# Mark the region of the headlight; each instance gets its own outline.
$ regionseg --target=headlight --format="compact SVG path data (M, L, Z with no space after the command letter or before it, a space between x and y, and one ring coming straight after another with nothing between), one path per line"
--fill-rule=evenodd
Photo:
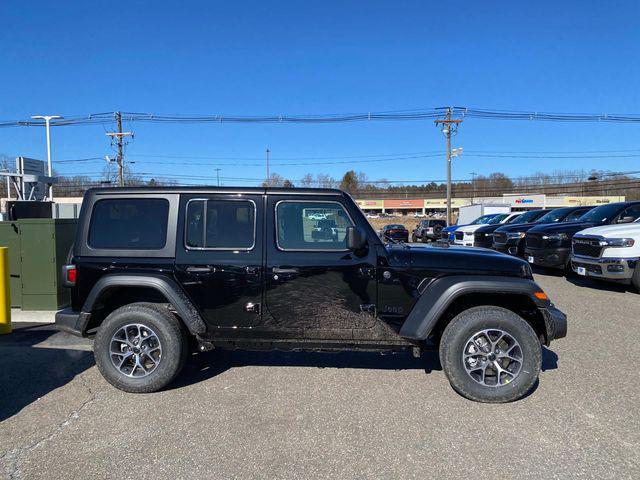
M614 238L610 239L605 239L604 241L600 242L601 246L618 247L631 247L635 244L634 239L630 238Z
M508 238L524 238L525 236L525 232L508 232L507 235Z
M541 237L545 240L558 241L562 241L570 239L566 233L559 233L557 234L548 235L544 235Z

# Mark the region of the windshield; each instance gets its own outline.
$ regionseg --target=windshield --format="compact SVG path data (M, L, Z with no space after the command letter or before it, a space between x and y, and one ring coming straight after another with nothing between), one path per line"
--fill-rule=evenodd
M538 221L540 223L552 223L560 221L565 217L568 211L564 209L557 209L549 212L541 217Z
M506 222L507 224L518 223L522 223L520 219L523 217L523 214L519 214L521 215L517 215L511 218Z
M391 229L404 229L404 226L399 224L391 224L393 225L388 225L387 224L386 229L390 230Z
M487 214L489 215L484 215L478 218L469 224L470 225L486 224L490 221L489 220L496 216L496 214Z
M617 214L620 209L620 205L614 204L607 205L603 205L595 208L586 213L577 220L583 222L590 222L597 223L604 222L609 220Z
M508 214L500 214L495 216L487 222L487 224L492 225L498 224L504 220L506 217L507 219Z
M533 211L529 211L522 214L518 217L518 222L516 223L530 223L536 220L541 214L539 210L535 210Z

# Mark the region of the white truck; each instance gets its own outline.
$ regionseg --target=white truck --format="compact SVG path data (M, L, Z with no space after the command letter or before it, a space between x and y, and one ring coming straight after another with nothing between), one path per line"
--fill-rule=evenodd
M495 214L510 213L511 209L510 205L504 204L471 204L471 205L460 206L457 223L459 225L466 225L471 223L479 217L489 214Z
M579 275L609 281L631 284L640 292L640 268L637 268L640 257L640 218L632 223L587 228L574 235L572 242L571 262L573 271Z
M510 213L503 213L495 215L493 218L479 223L472 223L468 225L464 225L456 229L454 236L454 243L459 245L470 246L475 246L474 242L475 238L475 231L484 226L508 223L512 219L520 215L523 212L514 212Z

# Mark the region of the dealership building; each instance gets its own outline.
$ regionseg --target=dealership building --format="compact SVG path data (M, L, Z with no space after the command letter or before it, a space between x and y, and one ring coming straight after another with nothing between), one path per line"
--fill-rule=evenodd
M570 196L538 194L527 194L523 195L511 194L504 194L503 196L495 197L452 198L451 204L454 211L458 210L460 206L475 204L497 204L510 205L513 211L523 211L542 208L549 208L591 205L596 206L605 204L625 201L625 196ZM357 204L366 213L392 213L404 215L416 213L426 214L431 213L437 213L446 211L446 198L422 198L404 199L391 198L387 199L356 199Z

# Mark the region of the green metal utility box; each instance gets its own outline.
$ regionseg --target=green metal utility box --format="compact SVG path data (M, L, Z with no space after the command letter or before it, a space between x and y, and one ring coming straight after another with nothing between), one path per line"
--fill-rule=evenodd
M0 246L8 246L10 275L11 308L20 308L22 299L22 283L21 272L22 264L21 260L20 233L18 221L2 221L0 224Z
M17 221L0 222L0 246L9 246L12 287L12 306L19 306L24 310L57 310L69 304L69 291L62 286L60 277L61 267L65 264L68 253L74 240L77 220L73 219L22 219ZM14 282L14 271L16 276Z

